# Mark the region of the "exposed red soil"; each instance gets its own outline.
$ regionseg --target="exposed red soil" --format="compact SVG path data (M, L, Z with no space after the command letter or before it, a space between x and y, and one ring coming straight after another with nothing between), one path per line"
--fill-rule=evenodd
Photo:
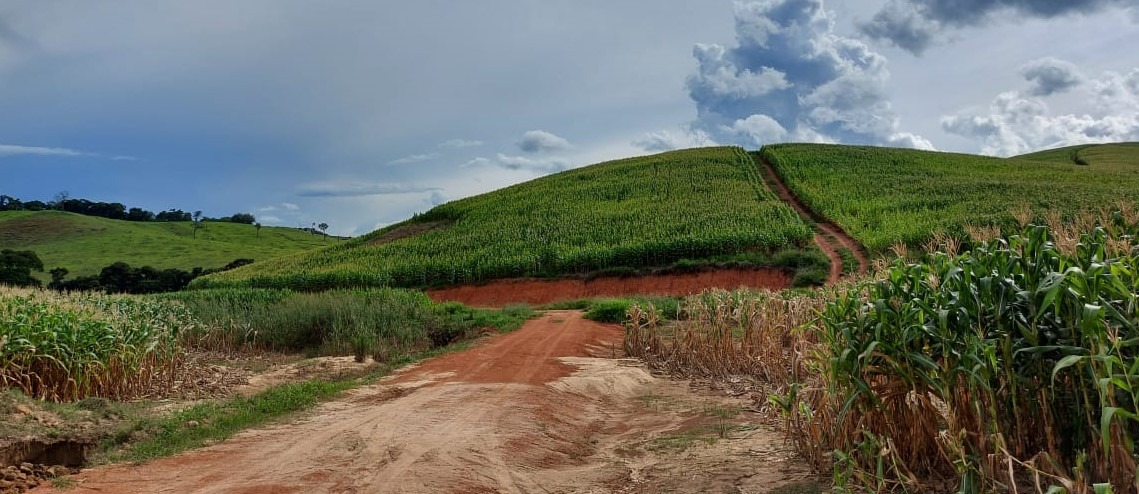
M828 280L828 284L835 284L842 276L842 258L838 250L840 245L850 250L856 258L859 265L857 270L858 274L864 274L868 271L869 260L862 247L839 226L812 212L792 192L773 167L766 159L753 155L756 162L774 186L772 189L781 200L791 205L802 218L815 221L819 231L814 237L814 242L827 256L831 262ZM832 238L838 241L837 246Z
M436 222L414 223L396 228L384 234L378 236L367 241L369 245L379 245L393 242L401 239L419 235L438 229L447 227L452 223L449 221L434 221Z
M698 293L709 288L735 289L740 287L779 290L790 286L792 278L785 270L772 268L755 269L726 269L689 273L627 277L597 278L589 281L574 279L549 280L529 279L497 280L483 285L471 285L432 290L426 292L434 301L457 301L468 305L480 307L499 307L515 303L525 303L539 305L560 301L594 297L613 297L631 295L683 296Z
M559 492L633 493L642 492L758 492L809 475L799 462L792 459L778 432L762 428L736 440L722 440L714 445L692 440L678 451L661 449L661 438L674 435L718 397L694 397L686 384L657 379L633 362L610 358L622 336L620 327L583 320L579 311L552 311L512 334L495 337L470 350L445 356L404 370L392 379L351 391L346 398L324 404L302 421L251 431L214 446L141 465L115 465L82 471L72 492L158 493L165 492L260 493L264 492L305 493L360 492L394 493Z

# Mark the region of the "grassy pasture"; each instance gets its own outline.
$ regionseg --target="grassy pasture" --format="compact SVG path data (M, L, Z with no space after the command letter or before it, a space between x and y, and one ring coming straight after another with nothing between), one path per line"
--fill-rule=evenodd
M1078 165L1069 160L1072 149L1050 151L1024 157L1006 159L960 154L855 146L806 144L783 144L764 147L759 154L770 161L790 187L807 206L838 224L872 252L883 252L897 242L918 247L940 229L963 239L965 225L1002 227L1009 234L1018 228L1013 213L1024 208L1040 223L1049 215L1071 216L1082 210L1096 210L1116 207L1120 201L1133 203L1139 199L1139 144L1125 144L1083 147L1076 150L1087 165Z
M135 267L150 266L159 269L174 268L189 270L195 267L211 268L223 266L238 258L251 258L258 261L287 254L331 245L335 241L290 228L262 226L259 236L254 226L224 222L207 222L194 239L191 222L129 222L56 211L0 211L0 245L7 249L35 251L44 263L45 270L63 266L70 271L69 277L97 275L102 268L115 262L123 261Z
M686 150L609 162L556 174L496 191L444 204L408 221L318 252L297 254L198 279L192 288L246 286L311 290L350 286L432 287L524 276L550 277L588 273L606 269L665 266L683 259L702 259L729 254L773 257L780 250L797 250L810 244L812 230L765 186L748 154L739 148L723 147Z

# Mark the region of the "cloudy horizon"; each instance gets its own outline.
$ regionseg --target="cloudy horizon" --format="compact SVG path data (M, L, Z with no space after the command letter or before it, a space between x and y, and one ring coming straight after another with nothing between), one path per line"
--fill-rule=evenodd
M107 5L17 0L0 8L0 194L45 201L57 193L151 209L203 210L210 217L250 212L267 224L298 227L325 221L331 234L359 235L446 202L563 170L612 159L692 146L734 144L752 148L775 142L798 141L883 145L1007 156L1078 143L1139 140L1139 13L1139 0L976 0L950 3L931 0L813 0L613 2L444 2L337 2L333 8L299 0L171 2L127 1Z

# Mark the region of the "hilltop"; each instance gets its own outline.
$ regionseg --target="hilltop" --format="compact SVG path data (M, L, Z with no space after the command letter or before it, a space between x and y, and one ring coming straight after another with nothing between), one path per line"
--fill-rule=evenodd
M258 232L255 226L228 222L207 222L194 239L193 226L188 222L138 222L109 219L58 211L1 211L0 216L0 246L6 249L35 251L47 269L66 267L70 277L96 275L105 266L121 261L136 267L149 266L159 269L172 268L187 270L197 267L210 268L221 267L239 258L251 258L257 261L306 250L332 245L335 241L297 229L265 226Z

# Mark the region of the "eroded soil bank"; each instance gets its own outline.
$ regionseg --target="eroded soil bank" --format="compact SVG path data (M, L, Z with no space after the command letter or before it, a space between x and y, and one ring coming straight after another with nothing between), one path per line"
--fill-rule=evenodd
M792 278L785 270L772 268L756 269L725 269L700 272L645 276L597 278L590 280L567 279L555 280L525 279L500 280L481 285L471 285L426 291L434 301L455 301L478 307L500 307L514 303L524 303L538 305L560 301L594 297L615 297L631 295L683 296L698 293L707 288L733 289L743 287L779 290L790 286Z
M216 446L141 465L118 465L82 471L72 492L330 493L335 492L426 493L544 493L769 492L779 486L811 479L805 467L795 460L779 434L761 423L758 415L743 411L748 403L711 392L694 392L687 383L654 377L634 360L617 358L622 335L619 327L585 321L577 311L552 311L515 332L493 338L469 350L441 357L406 369L382 383L358 389L292 423L247 432Z

